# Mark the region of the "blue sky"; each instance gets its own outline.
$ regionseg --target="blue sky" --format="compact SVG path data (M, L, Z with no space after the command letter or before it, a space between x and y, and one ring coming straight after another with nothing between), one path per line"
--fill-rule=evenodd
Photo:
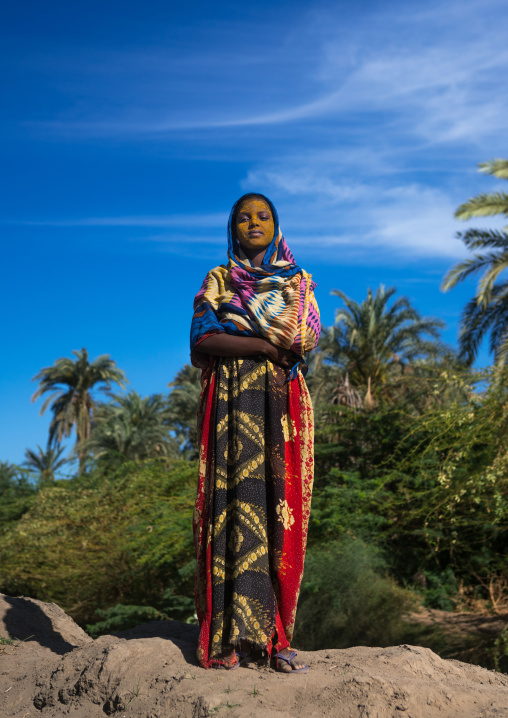
M447 322L446 341L455 344L460 311L474 289L474 281L443 296L438 287L445 271L464 254L455 232L467 228L453 219L454 208L473 194L496 189L499 183L476 172L477 162L508 155L505 126L508 115L508 7L503 0L431 2L195 2L48 2L9 3L3 10L0 37L3 90L1 129L3 190L0 223L4 259L2 272L3 348L0 358L0 460L22 462L25 448L46 443L48 420L29 399L36 387L30 380L42 367L85 346L92 356L109 353L126 372L132 388L144 395L162 391L188 358L188 334L193 297L208 269L225 260L225 227L230 206L244 190L265 192L278 208L283 232L299 263L314 274L324 324L331 325L338 300L328 294L335 287L362 301L369 286L394 285L425 315L439 316ZM477 226L501 226L492 219Z

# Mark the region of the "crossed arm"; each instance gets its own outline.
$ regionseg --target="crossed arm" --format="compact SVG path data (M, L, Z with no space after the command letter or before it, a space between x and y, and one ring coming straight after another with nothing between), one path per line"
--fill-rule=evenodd
M203 340L199 345L199 351L216 356L230 357L245 356L265 355L269 360L287 370L291 368L295 362L296 356L292 351L275 346L263 338L251 337L241 337L223 333L213 335Z

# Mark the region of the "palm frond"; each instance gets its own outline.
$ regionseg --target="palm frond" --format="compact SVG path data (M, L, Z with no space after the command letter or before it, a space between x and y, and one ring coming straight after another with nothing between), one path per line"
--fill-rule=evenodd
M470 364L476 357L481 343L490 331L490 350L494 355L494 362L504 361L505 328L508 324L508 283L496 284L500 276L508 267L508 230L489 230L471 229L458 235L469 250L486 250L458 263L447 272L442 283L442 290L447 291L476 272L483 272L478 284L474 298L466 304L461 319L459 336L460 356ZM483 216L501 214L508 215L508 194L501 192L494 192L473 197L457 209L455 216L460 219L468 219L474 216ZM480 171L504 179L508 179L508 159L495 159L479 165Z
M498 158L485 162L479 163L478 167L480 172L487 174L493 175L499 178L508 179L508 159L503 159Z
M459 341L460 350L459 357L464 360L467 364L471 364L476 357L481 342L487 333L494 327L501 323L505 322L508 315L508 301L491 302L486 308L478 304L475 297L467 303L463 311L460 324ZM502 289L506 295L506 287L502 286L494 288L493 293L494 298Z
M492 193L484 193L476 196L459 206L455 213L457 219L465 220L479 216L490 216L500 214L504 214L508 215L508 194L501 192L496 192Z
M502 249L508 252L508 233L503 230L490 230L470 229L463 233L457 233L457 237L461 239L467 248L473 250L485 248L485 247Z
M483 254L476 254L469 258L458 263L448 271L443 280L441 287L442 291L446 292L453 288L459 283L463 281L472 274L477 272L494 263L496 263L499 257L504 255L500 255L493 252Z
M504 331L499 334L495 349L495 362L496 378L500 378L508 362L508 327L505 325Z
M508 253L503 253L502 255L498 255L495 260L492 261L491 265L482 277L479 283L476 296L476 301L484 307L488 305L491 300L494 284L501 272L508 268Z

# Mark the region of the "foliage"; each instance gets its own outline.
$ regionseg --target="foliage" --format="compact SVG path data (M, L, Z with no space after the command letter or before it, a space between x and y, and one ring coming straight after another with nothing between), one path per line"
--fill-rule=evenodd
M37 448L37 452L26 448L25 455L26 459L24 465L28 470L39 475L43 481L53 481L55 478L55 473L67 463L69 462L69 458L62 458L62 454L64 450L59 444L53 445L49 444L44 451L38 444Z
M508 674L508 625L506 625L501 632L499 636L495 640L492 655L494 666L497 671L501 671Z
M16 595L22 594L56 602L81 623L93 620L95 608L104 609L119 603L135 605L156 605L180 569L193 561L191 524L197 472L197 466L182 461L172 462L158 460L141 463L125 463L115 471L103 473L98 472L43 487L36 496L30 511L5 532L0 549L1 581L0 591Z
M10 486L12 480L15 479L19 472L19 467L16 465L9 462L4 461L0 461L0 491L2 491L6 488Z
M111 395L112 401L96 405L90 438L80 443L80 450L108 463L118 463L129 460L137 461L164 456L177 458L178 454L178 447L175 440L170 435L167 425L168 411L165 399L159 394L143 397L131 390L127 395Z
M508 160L499 158L482 163L478 163L479 171L484 173L493 175L499 178L508 179Z
M97 616L104 619L93 624L87 625L87 630L90 635L95 638L101 635L108 634L113 632L124 631L134 627L151 621L164 619L165 617L161 612L150 606L137 606L117 604L104 610L98 608L96 611Z
M414 602L411 594L398 586L393 580L387 577L387 567L379 551L360 541L344 537L340 542L335 542L310 550L308 554L297 615L295 642L307 651L323 648L343 648L353 645L390 645L401 635L401 615L411 608Z
M32 504L35 496L37 492L37 488L30 479L28 472L17 466L6 462L0 462L0 536L11 524L15 524L28 510Z
M487 194L482 194L470 199L464 203L456 210L455 215L458 219L466 220L478 216L486 216L500 214L508 215L508 195L505 193L494 192ZM508 160L498 158L478 165L480 172L491 175L501 179L508 179Z
M199 451L197 433L197 415L199 399L201 391L201 370L187 364L176 374L175 379L168 385L173 389L168 398L168 420L173 430L175 430L177 440L182 450L190 460L198 457Z
M486 335L490 334L489 350L494 356L494 362L497 368L501 368L508 362L508 281L500 281L496 284L500 276L508 267L508 232L506 227L501 230L489 230L471 229L458 235L468 249L474 252L473 256L458 263L450 269L443 281L443 290L448 291L473 274L483 272L473 299L468 302L462 314L459 338L462 358L471 363L476 358L480 344ZM472 198L458 208L455 215L458 219L466 220L475 217L501 214L508 217L508 194L497 192L482 194ZM504 179L508 179L508 160L497 159L480 165L480 171Z
M405 441L399 448L400 461L399 468L406 472L406 478L401 482L396 509L399 515L398 528L413 537L422 536L425 542L427 560L432 556L435 567L453 566L455 575L468 581L482 584L487 576L500 571L507 572L506 545L508 522L508 496L507 389L490 383L487 390L480 394L474 394L468 404L456 404L444 409L426 414L417 421L409 434L414 447L406 453ZM410 508L403 513L400 508L410 499ZM487 378L483 373L475 377L478 383Z
M489 581L496 576L508 576L506 549L508 522L508 428L507 424L508 390L492 386L480 393L474 391L475 386L484 386L487 375L463 376L463 393L470 396L469 402L458 402L417 415L391 410L363 415L342 411L342 422L318 429L316 449L317 472L310 532L310 542L318 543L346 535L359 537L383 548L391 557L391 568L398 581L411 583L417 573L428 575L427 585L445 597L448 607L453 603L455 591L450 588L448 568L466 590L489 599ZM422 591L426 601L436 606L437 599ZM456 384L461 381L454 375L450 379Z
M439 329L444 325L441 320L421 316L406 297L400 297L389 307L389 303L396 292L395 288L385 288L382 284L374 295L369 288L366 299L360 304L338 290L332 290L332 294L340 297L346 306L336 311L335 326L323 330L319 346L318 359L314 365L319 377L319 366L329 364L339 367L342 375L347 373L353 385L367 390L364 401L366 409L376 405L372 393L375 389L382 396L382 388L394 372L420 358L441 355L445 349L439 341ZM319 383L314 377L313 381L319 394ZM323 379L329 378L324 374Z
M451 568L449 567L443 571L436 573L427 570L422 572L423 600L423 605L429 608L433 608L448 611L453 611L456 605L452 598L457 595L458 591L457 581Z
M156 601L158 608L152 606L142 605L135 606L118 604L104 610L96 609L96 615L104 620L87 625L87 631L94 637L115 631L123 631L153 620L166 620L171 619L184 621L191 623L196 622L194 599L192 588L195 564L191 562L176 572L176 578L170 581L171 586L163 592L162 597ZM192 578L192 583L186 587L190 595L181 595L175 594L175 585L189 583L185 579Z
M39 382L39 387L32 397L32 401L46 393L50 393L42 405L41 416L50 405L53 416L50 426L49 442L60 441L75 429L77 444L90 438L94 401L92 391L97 384L102 384L101 390L109 390L113 382L123 387L126 381L124 373L108 355L102 355L90 363L87 351L84 347L81 351L72 351L77 359L61 358L57 359L52 366L43 368L32 380ZM83 472L85 465L85 455L79 451L80 469Z
M317 481L313 497L309 541L310 545L319 545L344 536L348 536L372 543L382 540L383 531L390 526L390 517L385 510L391 499L390 493L384 486L384 477L367 479L354 472L344 472L332 468L325 478Z

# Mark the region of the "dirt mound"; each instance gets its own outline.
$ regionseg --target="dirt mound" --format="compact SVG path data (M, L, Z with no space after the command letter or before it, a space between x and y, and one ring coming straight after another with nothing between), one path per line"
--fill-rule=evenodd
M0 637L15 639L12 645L0 645L0 717L7 718L61 717L92 718L108 715L142 718L202 718L222 713L232 718L337 716L345 718L497 718L508 715L508 677L472 665L441 659L429 649L405 645L387 648L358 647L344 650L333 649L299 654L312 666L308 674L287 676L268 669L225 671L204 670L198 666L195 657L198 629L175 621L153 622L129 631L92 640L57 606L29 599L15 599L0 595Z
M0 636L12 638L23 642L33 640L38 644L50 648L53 652L62 655L72 650L76 647L80 647L92 642L91 638L60 608L55 603L46 603L33 599L17 598L0 594Z

